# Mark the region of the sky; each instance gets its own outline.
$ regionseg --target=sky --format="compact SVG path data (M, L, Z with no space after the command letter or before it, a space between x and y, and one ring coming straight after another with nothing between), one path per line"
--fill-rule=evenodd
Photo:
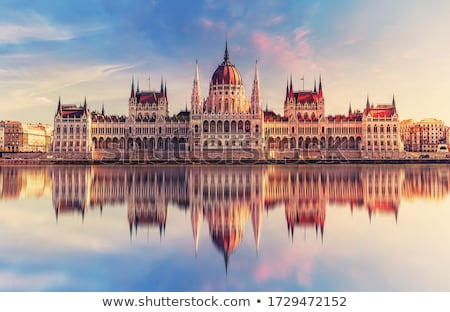
M258 61L263 106L282 114L286 82L292 74L294 89L313 89L314 79L322 79L326 114L346 114L350 104L353 109L364 109L367 96L372 104L388 104L395 98L400 119L437 117L450 126L449 90L450 82L450 41L447 34L450 27L450 3L444 0L428 1L359 1L353 0L333 1L309 0L223 1L201 0L181 1L133 0L89 0L67 1L41 0L1 0L0 8L0 120L17 120L28 123L52 123L59 97L63 104L81 104L86 96L88 109L100 111L103 104L107 114L126 115L132 76L142 89L159 89L162 78L167 84L170 115L189 107L196 60L198 61L202 96L206 98L212 73L223 60L225 41L228 41L231 62L238 68L244 81L246 96L250 98L255 65Z

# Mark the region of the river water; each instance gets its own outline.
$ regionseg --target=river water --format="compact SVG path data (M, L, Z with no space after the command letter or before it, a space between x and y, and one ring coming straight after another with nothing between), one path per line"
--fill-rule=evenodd
M449 189L450 165L353 165L151 166L80 166L0 167L0 291L326 291L450 291L450 208Z

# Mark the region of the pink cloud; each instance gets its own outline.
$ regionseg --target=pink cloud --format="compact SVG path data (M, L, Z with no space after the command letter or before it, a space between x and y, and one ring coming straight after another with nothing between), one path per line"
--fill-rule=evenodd
M201 25L206 29L211 29L214 25L214 24L211 20L207 19L203 18L205 19L201 19Z
M294 64L297 64L310 58L312 49L309 40L310 30L299 28L295 30L293 35L289 37L281 35L273 35L263 32L257 32L253 34L251 40L256 49L272 59L280 65L290 67Z

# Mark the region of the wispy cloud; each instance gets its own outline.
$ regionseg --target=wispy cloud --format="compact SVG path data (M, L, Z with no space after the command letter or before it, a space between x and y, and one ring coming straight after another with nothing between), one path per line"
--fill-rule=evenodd
M53 24L48 20L42 16L36 13L29 13L22 16L13 22L0 22L0 44L17 44L30 41L67 41L76 38L86 32L101 30L103 28L99 26L85 26L73 27L57 24Z
M41 16L33 13L27 16L20 21L13 23L0 23L0 44L11 44L20 43L28 40L45 41L59 41L72 39L75 35L72 31L67 28L50 24L48 21Z

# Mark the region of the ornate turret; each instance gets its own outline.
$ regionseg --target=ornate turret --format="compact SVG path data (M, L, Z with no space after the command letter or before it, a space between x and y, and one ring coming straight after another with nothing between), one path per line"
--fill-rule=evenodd
M200 113L202 100L201 95L200 86L199 75L198 66L198 62L196 59L196 63L194 76L192 93L191 98L191 108L193 113Z
M259 81L259 77L258 64L256 60L255 68L255 72L254 77L252 94L251 99L251 106L252 112L257 113L259 113L261 106L260 90Z

